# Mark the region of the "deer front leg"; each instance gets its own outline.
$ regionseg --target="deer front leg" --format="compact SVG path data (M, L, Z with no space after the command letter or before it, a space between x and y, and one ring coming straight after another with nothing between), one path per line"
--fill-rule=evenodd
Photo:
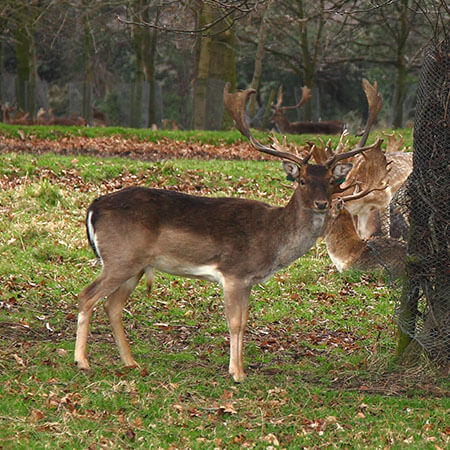
M128 342L123 328L122 319L122 314L125 303L130 294L133 292L143 273L131 278L121 285L116 291L109 295L104 305L105 310L109 319L115 341L118 347L122 362L127 367L137 367L139 366L132 356Z
M225 311L230 333L230 353L229 372L232 376L235 382L240 382L244 380L245 376L243 360L243 339L248 317L248 304L250 293L250 287L234 283L225 283L224 290Z

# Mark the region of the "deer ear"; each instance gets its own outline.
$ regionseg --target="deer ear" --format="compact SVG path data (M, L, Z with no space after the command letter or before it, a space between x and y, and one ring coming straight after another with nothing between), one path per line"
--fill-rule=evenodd
M299 176L300 172L299 167L294 163L284 160L283 163L283 168L287 175L287 179L290 181L296 181Z
M352 163L344 163L336 165L333 169L333 177L336 183L339 184L343 183L351 169L352 169L353 165Z

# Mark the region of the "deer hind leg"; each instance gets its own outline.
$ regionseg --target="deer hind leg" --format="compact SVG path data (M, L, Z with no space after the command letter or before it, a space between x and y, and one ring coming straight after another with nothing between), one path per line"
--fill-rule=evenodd
M123 363L126 367L138 367L138 365L132 356L128 342L124 330L122 322L122 314L125 303L129 296L133 292L143 273L140 273L124 282L121 286L108 296L104 306L104 308L109 319L115 341L118 347L121 359Z
M80 369L89 369L89 363L87 357L87 351L88 329L91 316L94 308L101 299L115 292L128 278L118 280L109 278L104 268L103 273L80 293L78 302L79 308L75 349L75 354L74 356L75 362Z
M145 269L146 283L148 295L151 292L154 278L154 268L149 266Z
M235 382L240 382L244 380L245 376L243 360L243 348L244 350L243 340L248 318L248 304L250 293L250 287L233 284L228 285L225 283L224 291L225 309L226 316L230 333L230 353L229 372L232 376Z

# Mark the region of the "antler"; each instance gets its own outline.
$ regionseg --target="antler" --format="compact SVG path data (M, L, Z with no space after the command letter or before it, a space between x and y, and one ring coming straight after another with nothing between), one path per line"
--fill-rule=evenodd
M224 90L224 103L226 108L234 120L237 129L248 139L255 149L264 153L291 161L300 166L305 165L312 156L313 148L304 159L301 158L291 153L284 151L280 151L281 143L273 144L269 147L262 144L253 136L246 121L245 114L245 106L249 96L257 92L253 89L249 89L244 91L237 91L234 93L229 93L230 83L226 83ZM357 148L353 150L344 153L336 154L326 160L324 165L331 170L338 162L342 160L363 152L374 148L375 144L370 146ZM284 146L282 150L287 150Z
M366 142L371 128L381 108L383 101L382 95L378 91L377 81L374 81L372 86L367 79L362 79L362 86L366 96L368 104L368 116L366 124L364 130L363 134L358 144L358 147L363 147Z
M241 134L248 138L253 147L259 151L267 154L291 161L300 166L306 164L310 157L310 154L303 159L289 152L277 150L282 146L279 142L275 145L269 147L262 144L253 136L246 121L245 114L245 106L249 96L257 92L253 89L249 89L244 91L238 91L234 93L229 93L230 83L226 83L224 90L224 103L226 108L234 120L236 128L240 131ZM287 148L283 148L284 151Z
M280 86L278 97L277 107L284 111L295 109L302 107L311 97L311 90L307 86L303 86L302 89L302 96L300 100L296 105L288 106L281 107L282 99L282 87ZM281 98L281 103L280 101Z
M351 170L341 188L341 192L349 191L353 188L359 189L360 185L364 186L363 190L341 197L343 201L349 201L359 199L374 191L378 191L385 190L388 186L386 179L390 170L384 154L381 149L382 140L378 139L373 145L366 148L367 149L371 148L373 150L368 154L363 154L363 159L359 161Z
M340 139L335 151L333 151L332 147L331 138L327 142L325 146L320 138L319 139L321 144L320 146L316 144L309 142L308 143L312 149L312 156L316 163L320 165L325 165L329 159L334 157L334 153L339 154L342 152L345 147L344 139L348 134L348 130L344 129L340 137Z
M370 145L365 147L359 147L350 151L333 155L333 156L326 161L325 165L330 168L331 167L335 166L337 162L341 161L341 160L349 158L357 154L362 153L366 151L375 149L378 145L381 145L382 141L383 140L378 139L375 144Z

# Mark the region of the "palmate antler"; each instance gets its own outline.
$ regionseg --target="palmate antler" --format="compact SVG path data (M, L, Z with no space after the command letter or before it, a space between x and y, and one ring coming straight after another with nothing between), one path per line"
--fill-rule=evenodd
M282 106L283 100L283 90L282 86L280 86L278 91L277 100L277 104L273 105L275 109L279 109L283 111L284 111L301 108L307 101L311 99L311 90L307 86L303 86L302 89L302 96L300 100L296 105L286 106Z
M312 150L307 154L305 158L301 158L293 153L287 152L287 148L277 141L270 146L266 146L260 143L252 134L246 121L245 114L245 106L249 96L257 92L253 89L249 89L244 91L237 91L234 93L229 93L230 83L227 83L224 88L224 103L227 110L234 120L236 128L240 131L243 136L247 137L254 148L261 152L287 160L293 162L299 166L302 166L308 162L312 155ZM373 148L372 146L355 149L351 151L334 155L322 164L328 168L332 168L340 161Z
M370 130L381 108L383 101L382 95L378 91L377 81L374 81L372 86L367 79L362 79L362 87L365 93L367 99L368 105L368 116L366 124L364 130L363 134L358 144L358 147L363 147L366 143Z
M341 186L341 194L347 193L347 195L341 195L337 194L339 198L345 202L359 199L375 191L384 191L388 186L388 177L390 169L383 152L381 149L382 140L378 139L371 147L372 151L366 154L364 152L362 157L355 165L349 173L345 181ZM362 187L361 191L358 190Z

